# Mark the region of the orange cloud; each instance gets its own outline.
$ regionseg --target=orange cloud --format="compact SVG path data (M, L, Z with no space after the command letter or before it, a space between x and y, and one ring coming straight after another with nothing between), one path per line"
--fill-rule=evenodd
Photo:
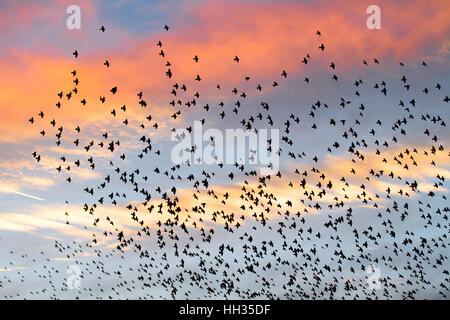
M417 0L413 2L381 2L382 18L382 30L368 30L365 25L366 15L366 2L344 1L332 3L262 3L212 2L185 14L193 15L193 20L174 25L170 32L158 35L152 35L142 42L132 38L126 43L128 47L110 52L102 51L89 52L87 57L82 51L78 60L52 56L50 51L46 54L16 50L4 55L0 63L3 72L0 76L0 106L2 110L0 121L0 141L19 141L28 136L38 135L38 130L29 126L27 119L42 109L48 111L48 119L55 117L72 125L82 122L92 122L104 119L112 109L127 104L131 113L141 112L136 95L142 89L151 107L146 110L165 120L173 111L167 104L173 98L170 94L173 82L186 83L188 87L187 99L192 99L195 91L202 91L202 96L227 97L233 87L244 84L243 77L249 75L253 80L267 85L285 69L291 74L311 73L311 68L320 65L326 69L331 59L336 63L338 72L363 65L358 62L367 59L389 57L393 60L417 59L424 55L424 47L428 45L436 49L436 60L446 43L450 25L448 17L449 7L448 1L437 1L429 2ZM79 92L69 101L57 98L56 94L61 91L65 94L74 88L70 73L74 68L78 70ZM175 77L170 81L165 75L167 60ZM311 62L307 67L300 62L307 52L312 56ZM165 58L158 56L160 48L155 45L158 40L162 41ZM108 91L114 86L119 87L118 94L113 96ZM323 54L317 48L322 42L327 44ZM107 96L107 102L103 105L99 101L99 96ZM110 60L111 68L102 65L105 59ZM55 104L60 99L63 107L58 111ZM216 87L219 82L225 88L219 93ZM84 108L79 101L84 97L88 104ZM200 59L197 64L191 59L197 54ZM321 30L322 37L315 36L317 28ZM233 62L235 54L239 56L240 63ZM200 83L194 80L198 73L202 79Z

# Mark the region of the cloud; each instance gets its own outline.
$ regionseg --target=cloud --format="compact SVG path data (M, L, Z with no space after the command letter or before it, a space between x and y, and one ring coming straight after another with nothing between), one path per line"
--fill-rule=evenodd
M381 2L383 25L383 30L368 30L365 26L365 2L342 1L331 4L327 2L245 3L217 1L198 7L184 8L192 18L182 20L174 25L170 32L163 34L150 34L145 38L133 39L132 43L122 42L128 46L108 52L101 50L95 50L84 56L82 51L76 62L71 58L52 54L51 49L44 53L11 47L0 61L0 68L4 71L0 77L0 85L3 89L0 98L3 115L0 121L0 141L19 141L38 134L38 130L26 123L29 116L36 115L42 109L50 110L49 117L56 117L71 124L100 121L108 114L112 105L133 104L130 108L131 114L137 107L136 92L143 90L150 103L149 110L158 117L165 118L172 112L165 105L172 82L165 75L167 60L171 62L175 81L187 83L190 95L201 89L204 97L217 95L216 84L221 83L226 91L225 98L232 95L226 88L243 82L243 75L250 75L252 79L263 82L275 77L285 68L289 74L304 74L313 71L300 62L307 52L312 56L312 68L317 68L321 60L326 67L333 58L339 72L362 67L362 58L369 60L376 56L383 61L386 56L391 60L415 59L422 55L442 55L446 44L442 42L449 30L447 1L418 1L410 2ZM74 87L69 72L76 68L79 74L79 94L73 97L71 101L62 100L62 110L55 109L58 91L66 93ZM158 56L159 48L155 44L161 38L166 55L164 59ZM120 95L115 96L109 95L109 88L118 86ZM317 48L323 41L328 47L322 55ZM107 95L107 103L102 105L99 101L99 95ZM106 58L110 60L111 68L105 68L102 64ZM201 84L193 80L197 73L203 78ZM88 102L84 108L79 102L83 96ZM194 63L192 58L195 54L200 57L199 63ZM242 61L237 64L232 60L236 54ZM322 29L322 37L315 36L316 29ZM32 10L23 8L25 12L37 12L37 7ZM424 52L425 48L434 48L435 52ZM30 20L30 15L24 13L23 19ZM99 10L89 5L90 10ZM106 38L112 35L105 33Z

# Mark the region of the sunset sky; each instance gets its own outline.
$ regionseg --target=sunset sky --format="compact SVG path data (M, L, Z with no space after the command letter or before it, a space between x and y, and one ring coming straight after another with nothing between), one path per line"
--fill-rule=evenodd
M371 224L380 233L386 232L376 214L398 205L403 213L405 203L409 202L408 219L401 221L398 216L391 218L400 244L411 231L418 247L421 238L436 239L448 234L449 222L435 212L448 206L450 167L449 150L449 104L443 100L449 95L450 11L449 1L310 1L87 1L22 1L0 2L0 296L12 298L108 298L171 298L171 291L159 284L143 291L138 284L140 263L146 263L132 246L121 253L116 250L118 229L134 239L140 228L130 217L129 204L145 213L142 194L133 192L133 186L121 182L114 170L117 166L129 173L139 168L141 176L148 175L149 180L140 184L152 193L151 203L157 206L164 201L155 189L159 186L172 197L171 187L176 185L179 204L191 225L215 230L211 243L203 242L199 229L188 235L179 230L180 250L186 242L212 253L223 243L236 246L237 268L247 266L241 238L246 231L254 236L255 242L272 239L284 260L302 262L301 258L282 251L283 240L277 230L287 211L302 213L314 230L334 237L338 234L346 251L357 254L352 235L354 227L362 232ZM274 228L269 231L261 226L241 196L243 188L258 190L258 178L245 176L236 166L196 165L173 172L171 129L193 126L195 120L205 119L205 127L222 130L242 128L241 121L264 111L260 102L268 102L274 126L270 127L265 117L255 128L280 129L280 138L285 135L285 122L292 113L300 119L298 126L291 118L289 138L293 140L293 147L281 141L280 178L273 176L264 189L278 198L267 217ZM168 219L169 213L158 214L140 214L152 236L138 240L155 258L154 276L167 263L172 264L163 277L177 274L175 266L181 259L173 255L173 242L165 235L167 246L161 249L157 240L158 222ZM335 186L320 201L321 211L313 207L318 201L309 201L299 184L303 177L293 172L311 171L312 167L319 168ZM417 289L418 298L442 298L439 292L450 293L438 283L450 283L441 270L427 266L425 271L431 284L427 287L414 283L409 288ZM345 216L349 207L353 208L354 226L335 233L322 227L335 214ZM341 137L351 126L369 146L356 146L366 156L363 162L347 151L352 140ZM66 290L67 267L81 265L83 276L80 290ZM213 211L247 217L232 234L224 230L226 219L213 219ZM271 275L277 285L271 288L274 296L295 299L295 294L281 288L287 281L281 269ZM366 7L376 3L381 9L381 30L368 30ZM66 8L73 3L81 8L81 30L68 30ZM193 198L196 189L186 177L192 172L201 183L204 170L213 175L208 190L200 184L198 200ZM392 254L392 238L366 249L377 258ZM210 297L204 288L193 289L186 284L180 286L177 298ZM110 135L107 142L121 140L116 153L97 146L106 131ZM381 266L382 275L394 283L406 282L390 268ZM144 135L152 140L152 151L142 159L137 158L145 144L138 140ZM83 205L95 203L101 196L106 199L93 216L83 211ZM260 289L251 276L242 276L241 291ZM393 158L406 149L418 151L413 160L405 158L399 166ZM191 101L197 91L200 95L195 106L170 106L171 99ZM420 208L437 217L429 228L423 228ZM307 190L319 193L319 175L309 174ZM444 237L445 247L436 248L429 259L448 255L449 239ZM313 245L324 246L330 238L323 236L319 241L301 244L308 251ZM348 197L344 207L327 209L336 198ZM410 259L401 253L391 265L406 266ZM201 221L192 208L205 203L206 212ZM317 109L314 119L308 114L318 100L330 107ZM324 264L334 249L330 247L317 253ZM185 84L189 90L171 95L174 83ZM116 286L124 280L137 285L133 292ZM65 95L73 89L75 77L79 79L78 93L68 100ZM109 173L113 179L105 191L97 188ZM111 192L128 195L117 199L119 205L113 205L108 196ZM55 136L60 126L64 128L61 146L57 146ZM416 194L405 184L405 180L420 183ZM383 95L373 84L387 83L387 96ZM345 280L356 276L345 270L335 275ZM286 242L296 238L295 230L286 230ZM148 107L141 108L137 92L142 92ZM392 127L405 118L409 123L393 132ZM360 283L366 282L367 272L357 269ZM386 172L381 179L370 175L370 170ZM410 109L414 119L398 104L401 99ZM362 184L367 198L374 200L364 204L361 198ZM185 262L195 271L199 262L194 259ZM405 75L412 88L405 90L401 77ZM92 140L96 143L88 154L83 148ZM238 99L242 104L238 114L232 112ZM220 203L225 192L231 194L227 204ZM172 80L166 76L168 60L173 74ZM341 98L352 101L344 109L340 106ZM438 175L446 178L442 185L435 187ZM441 117L437 124L421 116ZM95 171L89 167L88 157L94 157ZM94 197L82 190L87 187L95 190ZM306 157L288 157L288 150ZM361 78L365 85L357 87L352 83ZM219 196L218 200L207 193L211 188ZM32 155L34 151L42 157L38 164ZM211 255L205 267L216 265ZM345 296L344 288L339 288L335 296ZM308 64L301 63L307 53L311 58ZM246 170L257 170L260 166L246 165ZM434 154L430 152L432 146L443 148ZM175 119L171 115L179 109L182 114ZM364 117L360 117L361 103L365 106ZM114 96L109 90L115 86L119 89ZM441 268L449 270L447 258ZM391 188L392 197L387 197L386 188ZM292 208L286 205L288 199L295 203ZM326 48L322 53L318 48L323 42ZM227 114L223 120L219 115L223 109ZM409 197L398 193L409 189ZM106 263L101 274L97 266ZM211 107L208 113L202 107L207 104ZM73 142L77 137L81 143L76 147ZM232 180L227 176L231 171L236 177ZM427 195L431 190L437 195L432 198ZM336 126L329 125L332 118L336 120ZM386 177L391 171L396 179ZM335 73L340 81L331 80ZM113 227L105 218L115 221ZM280 76L284 69L288 78ZM154 174L157 166L162 174ZM99 217L98 227L92 224ZM73 163L81 160L80 168ZM106 32L98 30L104 24Z

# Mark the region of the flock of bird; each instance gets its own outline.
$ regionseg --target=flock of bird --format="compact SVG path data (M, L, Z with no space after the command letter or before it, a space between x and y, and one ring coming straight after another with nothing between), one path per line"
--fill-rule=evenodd
M136 100L111 109L107 116L127 128L134 122L126 116L132 107L147 113L137 125L140 133L133 142L140 147L137 154L123 152L124 144L108 128L87 140L78 135L85 129L80 125L70 128L60 125L59 119L49 119L45 110L29 118L30 125L40 125L39 134L46 138L56 136L56 147L81 149L85 155L61 154L56 170L71 187L76 179L71 173L82 168L101 173L102 177L97 184L83 187L83 193L92 201L84 203L82 210L91 220L92 239L86 243L55 241L55 250L82 268L81 288L71 291L63 281L53 280L65 276L65 272L46 265L38 276L48 282L48 287L16 295L57 298L64 292L79 298L147 298L332 299L396 298L411 299L428 295L445 299L449 298L450 278L448 266L449 227L445 172L436 176L431 186L422 186L411 173L448 164L449 153L437 133L446 129L447 114L436 114L415 98L399 101L396 112L404 115L390 122L365 117L371 103L361 103L362 96L370 91L383 103L386 96L395 94L385 79L371 85L361 78L354 81L354 97L325 102L320 98L305 112L291 113L280 123L275 116L276 112L268 102L263 101L257 106L244 106L250 93L234 87L231 92L236 99L230 107L224 101L208 102L201 109L200 93L177 80L172 64L168 59L170 53L162 40L156 43L156 55L162 60L165 74L172 83L168 104L173 110L169 120L181 119L187 110L202 118L201 123L205 126L209 119L226 119L244 129L257 131L260 127L279 128L281 138L279 150L274 150L271 140L267 151L278 153L285 161L295 163L294 167L283 167L273 174L261 175L249 164L197 166L193 163L173 164L161 159L171 151L154 146L162 124L155 122L150 100L140 91L136 92ZM58 90L56 108L62 110L68 100L79 102L79 109L107 103L110 96L120 94L120 87L112 84L109 92L101 93L98 101L87 101L77 87L83 79L76 69L72 70L73 90L65 92ZM313 154L307 149L298 152L298 128L315 133L331 129L337 132L331 145L324 145L322 154ZM255 82L251 95L262 96L265 89L278 90L288 79L288 71L281 69L279 77L268 84ZM298 65L307 68L312 59L328 50L321 31L316 32L317 46L298 60ZM421 138L428 144L407 147L400 142L418 123L427 127ZM320 168L325 156L347 152L349 168L345 174L342 167ZM433 83L418 94L436 95L444 106L449 102L443 83ZM406 76L408 67L400 61L398 84L410 95L414 90L413 84ZM381 271L377 289L369 284L367 266L377 266ZM129 219L126 227L110 215L102 214L118 206ZM337 63L329 61L330 83L342 81ZM127 161L131 156L153 168L131 167ZM380 58L360 61L364 68L380 66ZM36 150L32 155L38 165L46 155ZM15 285L4 275L0 288ZM74 214L69 209L63 213L69 225ZM344 110L354 110L355 118L342 117ZM229 60L236 64L245 64L244 60L232 55ZM202 57L196 54L191 60L193 64L201 62ZM104 60L104 68L110 68L115 61ZM305 87L313 81L310 75L304 78ZM427 62L421 62L419 68L426 73ZM243 75L244 83L251 83L251 76ZM72 53L75 60L83 53L76 50ZM81 261L82 253L89 253L89 259ZM202 81L201 75L193 74L193 80ZM113 248L101 247L106 243L114 243ZM353 182L358 177L363 181L360 186ZM218 84L215 90L224 90L225 85ZM243 109L253 111L247 118ZM100 152L111 156L95 157ZM103 25L99 31L108 33ZM17 298L6 294L4 298ZM170 32L166 24L163 29Z

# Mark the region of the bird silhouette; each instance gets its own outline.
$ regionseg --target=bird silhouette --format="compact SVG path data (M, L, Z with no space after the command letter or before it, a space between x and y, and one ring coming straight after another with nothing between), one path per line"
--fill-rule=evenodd
M428 78L427 84L416 84L415 72L428 74L434 62L417 64L428 68L411 69L401 62L391 70L393 80L378 71L388 62L383 57L363 60L364 71L357 75L336 71L332 49L327 49L327 61L313 58L306 52L270 74L259 77L249 69L243 74L248 59L225 59L238 80L214 79L208 67L199 71L189 68L185 79L181 74L177 60L171 58L177 44L164 45L159 40L153 58L162 59L159 77L164 78L166 99L154 100L145 83L139 83L131 96L107 77L101 90L92 87L101 102L86 95L83 86L91 75L72 71L70 81L51 94L58 107L26 117L37 138L58 143L56 147L38 148L31 154L37 168L51 168L58 182L70 184L68 198L78 191L82 194L80 206L66 200L61 216L63 226L84 235L89 240L69 243L57 238L48 253L31 250L28 256L6 251L10 267L25 265L35 267L34 259L41 259L42 266L26 275L31 280L46 284L39 291L24 286L17 296L59 298L68 295L107 299L134 297L146 299L168 298L243 299L412 299L432 291L435 297L448 299L448 236L447 173L444 167L449 155L446 145L445 81ZM182 146L190 159L176 164L168 160L171 153L166 136L180 140L197 130L190 124L181 132L172 127L173 123L183 124L194 117L203 129L212 123L240 126L248 134L261 132L261 128L276 129L280 136L279 146L274 136L259 138L265 153L277 154L282 164L277 168L274 163L266 164L269 174L245 160L254 161L261 155L250 142L247 154L226 164L213 154L214 164L206 164L200 155L201 145ZM84 286L70 291L65 281L61 286L59 271L44 260L56 255L80 267ZM313 92L314 85L320 89L311 97L298 97L297 108L288 109L266 96L291 89ZM0 283L5 298L13 298L8 290L27 280L18 268L15 277L5 273ZM84 119L69 123L59 112L73 105ZM224 142L205 133L204 143L214 147ZM86 112L94 107L101 116L92 121ZM317 31L320 41L319 51L325 51L326 37ZM191 53L185 55L192 68L201 67L207 60L193 66ZM108 68L111 63L103 57L93 61ZM155 104L164 104L165 112L155 109ZM312 44L308 52L317 52L317 44ZM114 71L117 61L110 57L113 66L108 72ZM324 73L312 72L311 65Z

